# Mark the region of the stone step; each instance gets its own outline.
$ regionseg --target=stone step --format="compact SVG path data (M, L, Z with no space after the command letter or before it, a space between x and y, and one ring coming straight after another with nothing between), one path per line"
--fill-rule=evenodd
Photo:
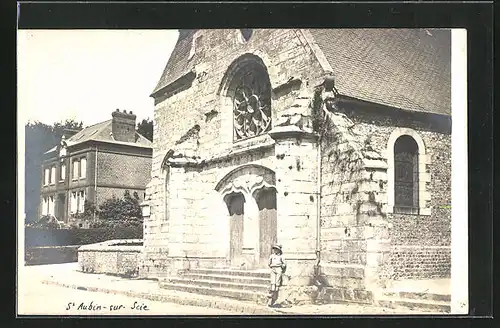
M231 289L239 290L267 292L269 289L269 284L256 284L242 283L226 281L217 281L205 279L191 279L183 277L179 277L177 278L169 278L164 281L175 284L188 285L194 285L204 287Z
M409 299L423 300L443 302L451 302L451 295L447 294L442 294L422 292L385 292L384 295L388 297L396 298Z
M239 300L244 301L248 301L255 302L261 304L265 304L268 299L268 293L244 290L240 289L221 288L193 285L175 283L167 282L159 282L160 288L178 291L204 295L215 296L230 298Z
M405 298L389 297L385 296L378 299L377 302L379 306L386 307L394 309L401 308L405 308L413 310L423 310L432 312L447 313L451 312L451 305L447 302L428 300L415 299Z
M199 269L195 269L187 270L182 273L183 275L188 274L197 274L214 275L237 276L244 277L269 278L270 275L268 271L262 270L256 271L258 270L248 270L226 269Z
M260 277L254 277L230 275L203 274L194 273L186 273L180 276L184 279L197 280L207 280L219 282L229 282L243 284L247 284L264 285L268 286L270 283L269 277L264 278Z

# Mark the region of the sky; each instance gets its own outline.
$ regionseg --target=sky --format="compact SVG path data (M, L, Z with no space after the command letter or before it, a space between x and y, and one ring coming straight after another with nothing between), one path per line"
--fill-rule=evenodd
M49 124L70 119L83 122L85 126L111 119L111 113L117 109L131 111L137 115L137 122L146 118L152 119L154 107L153 99L149 97L160 77L177 40L178 34L177 30L18 30L18 116L24 123L28 121L38 121Z

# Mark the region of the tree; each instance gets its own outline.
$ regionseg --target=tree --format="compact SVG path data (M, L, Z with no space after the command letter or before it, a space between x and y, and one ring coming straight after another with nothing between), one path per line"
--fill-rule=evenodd
M44 153L59 143L65 128L79 130L83 128L83 123L72 120L67 120L63 122L57 122L52 125L48 125L37 121L28 123L25 126L25 209L27 222L33 222L38 220L37 215L37 209L39 205L41 173L41 169Z
M137 132L148 139L148 140L153 141L153 121L148 119L143 119L137 126Z

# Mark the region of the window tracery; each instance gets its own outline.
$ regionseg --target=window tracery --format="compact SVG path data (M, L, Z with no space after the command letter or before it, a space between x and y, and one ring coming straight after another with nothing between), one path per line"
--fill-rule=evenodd
M271 88L268 75L264 68L257 65L252 65L235 77L235 84L233 100L234 130L234 134L235 140L244 139L260 135L270 130L271 126Z

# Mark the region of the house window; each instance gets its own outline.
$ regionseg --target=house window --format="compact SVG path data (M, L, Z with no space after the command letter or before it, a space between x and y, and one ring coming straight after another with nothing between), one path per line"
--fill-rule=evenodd
M66 166L65 164L62 164L60 168L60 181L64 181L65 180Z
M79 176L79 162L78 160L74 160L73 163L73 175L72 173L73 180L77 180Z
M51 185L55 184L56 171L56 167L54 166L52 167L51 168L50 179L50 183Z
M250 138L266 133L271 129L271 86L267 70L263 64L255 60L246 60L235 74L231 82L230 89L233 104L234 132L234 140L240 140Z
M42 202L42 206L41 215L44 216L48 214L48 197L43 197Z
M48 199L48 214L52 216L54 216L55 212L54 203L54 196L50 196Z
M70 210L71 214L73 214L77 212L77 205L78 207L77 200L77 192L73 192L71 193Z
M418 214L419 202L419 183L418 146L416 142L411 136L403 135L397 139L394 145L394 201L395 211L400 212L409 212Z
M79 191L78 194L78 213L83 213L85 208L85 191Z
M82 158L80 162L80 179L82 179L86 178L86 158Z
M49 184L50 174L50 169L46 168L44 171L44 186L45 186Z

